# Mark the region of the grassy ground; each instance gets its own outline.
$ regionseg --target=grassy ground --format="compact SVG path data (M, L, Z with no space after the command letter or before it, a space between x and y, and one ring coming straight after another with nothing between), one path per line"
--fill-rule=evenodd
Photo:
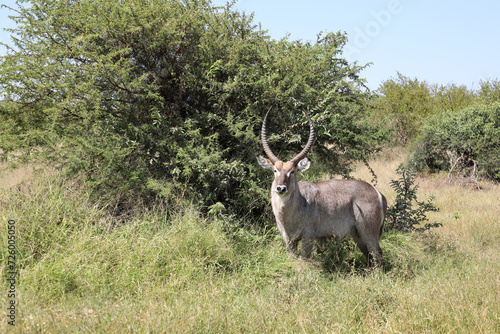
M220 218L203 218L194 207L186 205L172 213L160 203L156 209L137 213L124 224L116 222L91 203L81 183L63 179L53 172L47 173L26 169L26 172L4 172L0 177L0 219L5 227L9 219L16 220L17 264L21 269L16 288L16 327L9 326L5 315L0 322L0 332L29 333L201 333L500 333L500 204L500 186L486 183L480 191L449 184L445 177L419 178L420 194L424 199L433 194L441 211L429 217L443 222L443 226L427 234L385 234L381 244L387 265L384 272L367 270L360 252L349 242L317 247L311 262L299 261L286 253L276 230L262 231L234 228L234 221ZM386 195L390 203L395 198L388 182L396 177L395 170L405 153L397 149L371 163L378 177L378 189ZM0 234L3 278L6 274L7 227ZM372 176L361 167L355 176L370 181ZM1 294L0 302L7 307L7 292Z

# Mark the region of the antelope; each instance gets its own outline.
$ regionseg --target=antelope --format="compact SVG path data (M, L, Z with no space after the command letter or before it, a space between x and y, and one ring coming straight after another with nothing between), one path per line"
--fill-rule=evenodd
M343 180L337 179L317 182L297 181L296 173L307 171L312 163L306 156L314 142L314 128L313 123L308 113L304 111L309 121L310 133L307 143L301 152L287 162L282 161L274 155L269 146L266 134L266 122L270 109L264 117L261 132L261 140L264 151L269 159L265 158L261 155L256 157L261 167L272 170L274 174L274 178L271 188L271 197L272 207L278 228L288 250L295 254L297 250L298 242L302 241L300 258L306 260L310 257L315 239L332 238L336 240L341 240L350 235L366 258L369 266L382 266L382 251L379 245L379 241L382 233L387 207L386 198L374 187L366 182L359 180Z

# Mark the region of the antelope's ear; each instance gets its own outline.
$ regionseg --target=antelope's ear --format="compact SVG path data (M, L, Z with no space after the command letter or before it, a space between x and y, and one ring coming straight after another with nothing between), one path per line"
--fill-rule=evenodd
M270 160L265 158L261 155L258 155L257 158L257 160L261 167L265 168L266 169L271 169L271 171L274 167L273 164Z
M302 172L307 170L310 168L311 162L308 158L303 158L305 159L300 160L296 166L296 170L299 172Z

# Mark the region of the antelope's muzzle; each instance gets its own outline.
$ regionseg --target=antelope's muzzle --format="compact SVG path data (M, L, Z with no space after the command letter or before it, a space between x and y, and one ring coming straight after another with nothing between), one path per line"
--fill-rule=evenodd
M281 195L282 195L286 194L287 190L287 186L283 185L278 185L276 188L276 192Z

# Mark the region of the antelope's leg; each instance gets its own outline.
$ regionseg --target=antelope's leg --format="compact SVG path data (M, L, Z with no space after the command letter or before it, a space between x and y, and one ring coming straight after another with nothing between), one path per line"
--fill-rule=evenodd
M288 252L295 255L296 254L298 245L299 239L293 239L295 240L291 240L288 244Z
M368 258L368 264L370 267L374 267L381 268L383 267L382 252L382 251L378 243L379 242L373 243L368 246L369 251Z
M311 254L314 243L314 238L303 238L302 241L302 248L300 257L303 259L309 259L309 258Z

